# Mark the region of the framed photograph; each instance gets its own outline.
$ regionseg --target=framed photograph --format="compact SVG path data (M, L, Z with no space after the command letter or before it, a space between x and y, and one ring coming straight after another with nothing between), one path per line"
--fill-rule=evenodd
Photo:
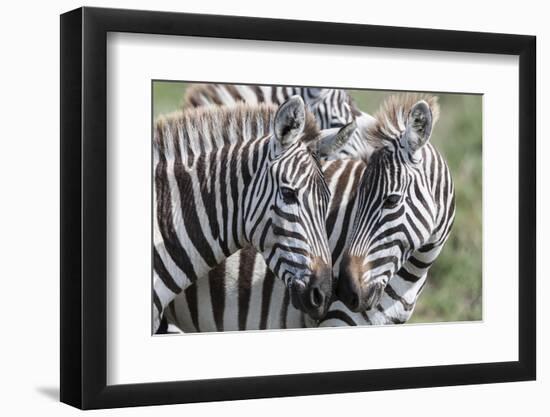
M61 401L82 409L133 406L533 380L536 376L535 37L516 35L113 9L81 8L61 15Z

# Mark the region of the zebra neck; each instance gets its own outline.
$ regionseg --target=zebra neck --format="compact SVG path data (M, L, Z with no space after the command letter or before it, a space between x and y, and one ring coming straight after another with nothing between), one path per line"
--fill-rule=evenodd
M208 268L204 270L204 275L208 274L210 269L250 243L247 233L247 202L254 206L254 189L263 176L267 174L270 150L269 137L265 137L224 147L217 152L216 163L210 165L210 172L206 179L201 182L201 191L202 203L199 209L203 214L201 221L202 227L210 232L204 236L211 246L213 254L212 262L208 262Z
M270 208L276 191L269 186L270 166L277 153L276 145L274 140L270 140L270 135L253 142L249 142L243 149L238 162L242 176L240 204L241 216L241 224L239 229L241 233L241 246L251 245L258 250L261 246L259 236L261 231L270 224L271 220L267 212Z
M171 265L168 269L181 271L178 281L183 289L198 279L206 277L210 270L247 244L243 206L245 198L261 171L268 152L267 140L258 139L247 142L238 142L229 144L211 152L196 153L189 159L177 152L169 153L167 158L163 153L157 155L155 197L156 204L154 217L157 224L155 228L160 236L155 236L155 246L164 265Z

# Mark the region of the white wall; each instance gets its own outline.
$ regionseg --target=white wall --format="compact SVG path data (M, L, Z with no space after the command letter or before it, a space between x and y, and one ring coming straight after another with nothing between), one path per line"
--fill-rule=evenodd
M3 335L0 345L0 408L5 414L38 411L42 414L71 415L77 413L74 409L58 403L58 356L59 190L58 146L59 130L59 13L81 6L79 2L64 0L51 5L46 2L4 2L1 15L0 108L1 133L0 172L2 197L0 224L2 299L0 303ZM540 139L550 131L543 125L542 114L548 114L548 82L539 76L545 71L548 75L550 29L542 2L524 0L507 6L503 2L495 3L465 0L449 3L429 0L376 2L339 0L334 6L286 0L266 2L241 0L161 1L88 1L86 5L319 20L390 25L534 34L538 36L539 213L550 212L549 188L542 185L550 178L550 165L541 166L541 156L550 151L550 145ZM532 412L539 415L550 408L544 394L550 390L550 367L544 353L549 351L549 310L540 295L550 290L543 268L539 268L539 344L538 382L367 393L133 409L99 412L100 415L151 415L159 413L170 415L279 415L283 413L311 412L319 416L352 413L364 415L388 412L392 415L405 412L412 416L461 416L471 413L511 414ZM539 215L539 258L541 262L550 249L549 231L550 221Z

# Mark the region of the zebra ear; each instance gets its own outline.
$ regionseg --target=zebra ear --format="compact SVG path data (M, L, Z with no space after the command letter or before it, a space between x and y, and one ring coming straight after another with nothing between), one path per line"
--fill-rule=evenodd
M406 122L406 130L403 137L406 141L407 147L413 156L419 149L427 143L431 136L433 124L433 116L430 107L426 101L422 100L419 101L412 107Z
M319 139L310 145L310 149L314 152L321 158L326 158L334 155L341 148L346 145L356 130L357 126L356 122L354 121L340 128L334 128L322 130Z
M297 142L304 129L306 116L305 104L300 96L293 96L283 103L278 109L275 116L274 127L275 136L280 143L283 149L287 148Z

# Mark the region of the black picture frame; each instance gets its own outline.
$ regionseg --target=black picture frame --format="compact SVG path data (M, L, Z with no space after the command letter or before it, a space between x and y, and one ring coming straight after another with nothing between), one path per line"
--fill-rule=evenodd
M534 36L439 30L242 17L94 8L85 7L61 15L61 353L61 401L79 408L86 409L290 396L532 380L536 378L536 44ZM393 48L519 55L519 300L519 361L507 362L268 376L107 386L106 381L107 368L106 313L107 174L106 111L106 40L108 32L120 32L363 46Z

